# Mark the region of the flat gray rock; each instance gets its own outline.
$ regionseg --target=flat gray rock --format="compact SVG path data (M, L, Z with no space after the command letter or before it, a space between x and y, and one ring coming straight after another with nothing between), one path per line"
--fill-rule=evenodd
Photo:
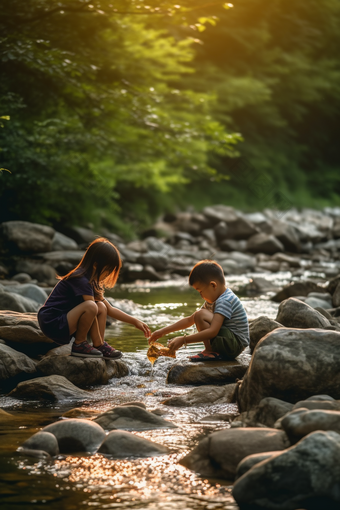
M142 457L150 457L169 453L169 449L164 446L133 434L129 432L118 430L114 430L109 433L104 440L97 453L107 454L115 458L123 459L131 457L135 458Z
M101 425L104 429L109 430L117 429L126 430L147 430L163 428L178 428L174 424L138 406L118 406L99 415L95 420L95 422Z
M167 383L181 385L193 385L197 384L204 385L208 385L234 383L237 379L241 379L244 375L248 367L247 361L240 360L240 361L236 360L232 361L190 362L180 362L173 365L170 369L167 376Z
M87 452L95 452L101 444L105 437L105 433L101 426L91 420L81 419L66 419L44 427L43 432L48 432L54 435L58 442L60 453Z
M87 400L92 398L92 393L80 389L74 385L64 377L59 375L52 375L45 377L40 377L19 383L16 388L9 393L10 397L21 400L46 401L73 400Z

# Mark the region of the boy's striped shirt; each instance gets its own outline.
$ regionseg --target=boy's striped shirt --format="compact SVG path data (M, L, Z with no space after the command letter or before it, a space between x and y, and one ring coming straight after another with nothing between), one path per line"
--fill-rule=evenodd
M218 313L224 316L225 318L222 326L227 328L235 334L242 344L245 347L249 345L249 326L246 312L240 300L229 287L224 293L219 296L215 302L211 304L206 302L205 303L202 308L206 308L214 313Z

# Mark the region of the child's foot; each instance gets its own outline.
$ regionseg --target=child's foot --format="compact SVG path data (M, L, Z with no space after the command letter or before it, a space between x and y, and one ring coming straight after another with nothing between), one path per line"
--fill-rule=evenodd
M202 352L194 356L192 356L188 359L192 362L212 361L220 361L225 360L225 357L224 357L218 353L209 351L202 351Z
M102 352L99 350L93 347L86 341L84 341L84 342L76 344L75 341L72 346L71 355L79 357L91 357L102 358L103 356Z
M96 347L102 354L105 359L118 359L122 357L122 352L113 348L105 341L104 342L101 346Z

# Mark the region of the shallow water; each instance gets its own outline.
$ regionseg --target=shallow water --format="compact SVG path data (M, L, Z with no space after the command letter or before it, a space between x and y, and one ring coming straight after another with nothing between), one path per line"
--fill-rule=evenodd
M153 370L146 356L148 345L141 332L129 325L122 323L115 323L107 328L106 339L113 345L124 352L124 361L129 365L130 375L121 379L114 379L106 386L92 388L94 400L81 403L72 402L49 405L32 402L21 402L4 396L0 398L0 407L15 415L17 419L13 424L0 426L0 508L8 510L20 510L32 505L37 508L72 510L87 507L106 509L122 508L175 510L194 509L212 510L238 508L231 495L231 488L227 482L203 479L180 465L177 461L189 451L207 434L229 426L228 422L201 422L203 417L217 412L237 414L236 404L212 405L179 408L163 406L161 401L171 396L185 393L191 388L166 384L166 376L169 369L176 360L169 358L161 358L156 361ZM14 451L26 439L46 425L58 419L68 410L77 407L101 412L113 406L132 401L143 401L149 410L160 408L167 413L162 417L176 424L179 428L137 432L141 436L168 446L172 454L153 458L117 461L98 454L90 456L62 455L51 461L42 461L35 458L22 457ZM147 284L143 282L114 289L111 295L123 309L148 323L153 331L192 313L203 304L200 296L186 285L184 279L160 284ZM265 296L254 298L242 297L242 288L249 280L244 275L229 279L230 286L241 297L249 317L253 318L264 314L275 319L278 306ZM198 344L177 352L177 359L184 359L190 354L198 352L203 348ZM275 281L285 283L291 275L284 273L275 276Z

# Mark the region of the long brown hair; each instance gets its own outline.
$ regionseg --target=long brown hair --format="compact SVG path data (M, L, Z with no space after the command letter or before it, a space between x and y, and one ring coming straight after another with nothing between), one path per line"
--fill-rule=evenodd
M57 276L58 279L63 280L83 276L86 274L89 278L90 283L94 286L95 290L102 290L105 288L112 288L115 284L118 278L120 269L122 265L120 255L118 249L107 239L103 237L99 237L92 242L88 247L84 255L78 265L65 276ZM102 280L99 279L103 272L108 272L108 276Z

